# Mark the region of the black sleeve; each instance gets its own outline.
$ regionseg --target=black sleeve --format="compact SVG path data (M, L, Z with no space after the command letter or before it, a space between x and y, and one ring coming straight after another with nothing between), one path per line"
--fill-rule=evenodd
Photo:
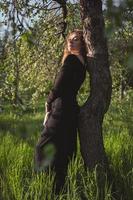
M64 87L65 83L71 78L73 71L74 63L74 59L72 55L69 55L65 60L63 66L61 68L60 72L58 74L54 83L54 85L49 94L47 100L48 107L47 108L49 112L51 109L51 105L52 103L56 98L61 96L62 95L65 88Z

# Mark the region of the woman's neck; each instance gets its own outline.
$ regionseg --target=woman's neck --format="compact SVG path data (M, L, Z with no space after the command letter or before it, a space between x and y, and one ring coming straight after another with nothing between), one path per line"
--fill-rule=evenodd
M79 52L81 51L71 51L71 54L77 55L77 56L82 54Z

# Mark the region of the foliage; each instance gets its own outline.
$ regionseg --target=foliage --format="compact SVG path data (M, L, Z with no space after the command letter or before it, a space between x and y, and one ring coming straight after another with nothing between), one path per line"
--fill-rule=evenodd
M112 99L112 102L110 106L109 111L105 116L104 123L104 129L105 135L108 131L108 134L111 134L112 132L112 131L117 134L122 133L120 132L124 129L126 133L127 131L129 135L133 136L133 125L132 127L133 121L132 117L133 113L133 97L132 90L131 90L127 92L126 97L121 100L116 99ZM110 126L112 127L109 131L108 126Z
M54 7L49 7L52 9L48 11L48 7L42 9L34 15L35 8L32 4L28 14L28 9L22 11L27 13L26 16L31 13L33 14L33 22L28 30L24 29L20 31L21 35L18 34L19 29L15 30L18 26L18 22L14 20L14 25L12 28L12 37L5 36L1 41L2 47L0 70L0 76L1 80L0 89L0 101L1 107L7 104L5 102L10 102L18 113L27 111L31 109L35 110L38 105L38 100L43 98L45 100L54 82L55 77L59 70L61 63L62 53L63 55L64 38L59 34L61 26L61 16L59 10L54 9ZM125 4L120 4L120 7L115 7L109 0L107 3L107 9L103 12L106 20L106 31L108 38L108 42L112 77L113 81L113 98L123 98L128 87L132 87L132 43L133 37L132 32L132 5L129 1L125 1ZM67 3L68 13L66 23L68 24L66 33L75 28L81 28L79 9L79 4L75 4ZM86 100L89 92L89 74L79 93L78 100L80 105ZM5 7L2 8L8 19L8 14L10 10L10 6L5 3ZM24 6L26 2L23 1L21 5L19 1L17 1L19 9L18 14ZM36 4L36 11L39 9L38 4ZM30 6L30 1L26 3ZM44 1L44 5L48 3Z
M59 27L57 23L60 19L60 17L56 16L55 22L53 25L53 17L55 16L55 12L53 11L52 15L44 10L40 12L39 18L37 22L35 21L33 26L31 30L23 32L20 37L16 40L11 40L4 46L5 55L2 59L2 63L0 69L2 76L2 84L0 89L0 93L2 101L9 102L17 108L19 113L20 109L24 111L30 108L35 109L37 105L39 99L43 97L45 99L52 86L57 73L59 70L59 65L61 65L61 61L63 50L62 46L63 46L64 41L63 37L59 33ZM72 13L76 6L69 5L70 11L68 14L67 20L69 24L68 32L70 28L72 29L75 25L72 25ZM75 20L75 24L79 21L79 14L77 9L73 18ZM17 97L17 106L14 102Z
M79 143L78 144L78 150L76 158L71 161L68 168L68 173L63 191L59 195L55 195L52 191L54 176L53 172L46 173L42 172L37 173L34 169L34 149L36 142L41 130L40 129L43 119L43 111L41 105L38 113L31 113L21 116L15 115L11 112L11 108L7 108L7 113L1 115L0 134L1 132L0 139L1 139L0 148L0 198L5 200L32 199L51 199L59 199L63 200L72 199L78 200L85 198L92 200L99 200L99 193L96 169L90 173L84 169L83 161L80 154ZM112 102L109 112L108 112L103 124L105 148L109 159L110 168L111 172L112 182L106 180L104 194L105 195L104 200L118 199L125 200L132 200L133 190L132 192L133 182L133 171L132 167L133 159L133 155L132 136L129 130L132 128L132 122L128 120L128 128L130 125L130 129L128 129L125 120L121 121L122 114L120 113L126 111L127 115L131 115L130 111L132 94L129 94L130 98L123 100L123 104L121 106L115 102ZM115 185L115 192L113 186L113 185ZM8 114L10 109L10 115ZM14 123L14 129L12 126ZM8 128L5 126L8 125Z
M106 21L106 32L108 39L110 60L111 68L113 83L113 87L115 94L121 98L123 98L124 94L124 93L129 87L133 88L133 67L132 63L133 51L133 19L133 3L129 0L123 0L119 6L119 7L114 6L113 4L108 4L108 9L104 12ZM110 3L113 1L108 1L108 3Z

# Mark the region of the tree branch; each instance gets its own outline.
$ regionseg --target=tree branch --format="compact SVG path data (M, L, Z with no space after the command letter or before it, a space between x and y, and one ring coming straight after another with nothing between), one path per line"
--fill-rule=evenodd
M67 27L66 19L67 15L67 11L66 0L53 0L55 1L61 5L63 16L63 20L61 29L63 29L57 34L62 34L63 38L65 38L65 31Z

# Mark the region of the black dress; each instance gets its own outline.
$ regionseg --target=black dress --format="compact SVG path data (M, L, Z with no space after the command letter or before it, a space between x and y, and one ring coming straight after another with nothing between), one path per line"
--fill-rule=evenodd
M54 157L50 164L51 168L54 168L56 175L57 183L59 186L63 185L69 161L76 152L77 137L77 133L78 115L80 108L77 102L76 97L79 89L85 78L86 72L85 66L80 61L76 55L70 54L66 58L62 67L56 78L53 89L50 92L47 99L48 109L51 113L48 119L42 132L41 137L36 147L36 162L40 164L43 159L45 164L45 154L43 154L43 148L45 148L47 144L53 144L55 148L55 152Z

